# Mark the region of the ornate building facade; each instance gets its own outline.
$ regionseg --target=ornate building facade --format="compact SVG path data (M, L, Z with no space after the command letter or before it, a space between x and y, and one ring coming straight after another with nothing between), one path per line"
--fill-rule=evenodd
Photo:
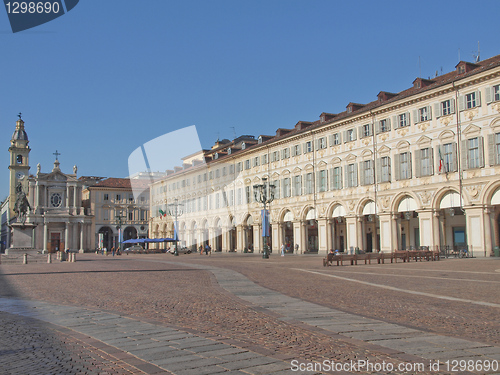
M249 248L262 249L260 213L262 206L254 201L253 186L265 180L275 186L275 198L270 207L272 248L277 251L283 243L298 246L298 252L325 252L329 249L348 251L358 248L365 251L391 251L424 246L435 248L468 246L475 256L489 256L494 246L500 245L500 79L500 55L477 63L460 62L452 72L429 79L417 78L409 89L396 93L381 91L374 102L366 104L349 103L342 114L322 113L318 121L310 122L300 121L291 129L277 129L275 136L241 137L232 141L218 142L213 148L188 157L165 178L151 185L151 209L150 232L153 237L171 237L173 233L172 217L163 215L174 201L182 206L182 214L178 219L178 234L185 245L196 247L208 242L217 250L229 251Z

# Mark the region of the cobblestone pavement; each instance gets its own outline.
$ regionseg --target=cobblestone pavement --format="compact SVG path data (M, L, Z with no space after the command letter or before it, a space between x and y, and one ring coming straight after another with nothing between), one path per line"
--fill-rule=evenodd
M320 256L285 256L263 260L256 254L215 254L211 257L194 254L175 257L168 255L132 255L112 258L85 254L75 263L1 265L0 295L5 303L0 305L0 311L7 311L14 297L46 301L55 315L64 305L103 311L116 316L154 325L155 334L167 328L212 345L227 345L204 356L187 348L180 348L176 341L156 345L154 353L148 350L134 354L126 345L121 348L106 335L76 353L108 353L119 350L117 359L127 355L162 368L164 372L199 374L202 368L209 373L236 371L240 373L298 373L290 371L290 361L296 359L302 362L333 360L343 363L360 360L376 363L426 363L427 367L419 373L436 373L427 368L430 361L453 359L500 360L498 311L499 307L500 261L472 259L412 263L322 268ZM172 350L186 349L199 361L195 370L184 361L174 361L166 353L166 345ZM70 327L76 349L79 335L96 340L96 331L83 332L82 324ZM123 374L140 370L140 365L132 368L133 360L112 366L113 370ZM54 326L64 327L68 320L59 316L54 319L44 318ZM50 340L63 347L68 344L52 332ZM11 334L22 344L24 335L21 330ZM255 361L237 363L242 355L251 357ZM227 358L219 358L218 350L228 350ZM158 369L142 367L141 371L152 373ZM132 339L121 332L113 332L121 338ZM21 309L10 312L26 315L26 310ZM410 371L394 371L391 373L417 373ZM355 373L375 373L358 369ZM448 373L442 366L439 373ZM103 344L105 349L96 349Z

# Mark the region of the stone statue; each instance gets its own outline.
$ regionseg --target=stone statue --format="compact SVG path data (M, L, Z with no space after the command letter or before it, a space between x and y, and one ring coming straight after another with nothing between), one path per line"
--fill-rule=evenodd
M77 168L78 169L76 165L74 165L73 168L73 172L76 176L77 172Z
M41 165L39 162L37 165L37 173L38 175L41 171Z
M16 187L16 199L14 207L14 211L16 214L19 220L22 224L24 224L26 220L26 215L28 211L28 209L31 210L31 207L29 203L26 195L23 190L22 185L21 183L18 183Z

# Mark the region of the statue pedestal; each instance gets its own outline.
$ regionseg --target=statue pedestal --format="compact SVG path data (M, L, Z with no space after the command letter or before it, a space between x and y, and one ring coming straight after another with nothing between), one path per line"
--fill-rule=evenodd
M9 255L24 253L27 253L33 255L37 253L37 250L34 246L34 237L36 225L31 223L14 223L10 225L12 229L12 246L6 250L6 254Z

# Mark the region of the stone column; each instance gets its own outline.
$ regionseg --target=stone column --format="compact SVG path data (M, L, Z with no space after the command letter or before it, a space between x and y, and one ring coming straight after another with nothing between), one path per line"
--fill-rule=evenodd
M272 248L280 250L283 242L282 228L282 224L276 222L271 224L272 242Z
M394 248L393 245L393 238L392 233L393 229L392 220L392 213L380 213L378 218L379 222L380 238L380 251L388 253L392 252Z
M80 225L80 246L79 253L84 253L84 222L81 222Z
M492 237L492 219L491 215L492 211L491 207L485 207L484 210L484 226L485 252L486 256L492 256L493 254L493 246L494 248Z
M65 223L64 236L64 240L65 242L63 251L64 250L69 249L69 243L68 245L69 235L69 227L68 229L69 224L67 223Z
M392 216L392 247L393 251L399 250L399 238L398 234L399 232L398 227L398 223L399 213L394 213Z
M78 214L77 196L77 186L74 186L73 189L74 194L73 201L73 205L74 213L77 214Z
M300 220L298 220L293 222L293 235L294 239L293 248L294 253L296 253L295 247L297 243L299 246L298 252L299 254L303 252L302 241L303 236L302 231L302 224Z
M434 241L435 237L434 233L438 227L434 224L436 224L434 216L433 211L429 209L422 210L418 210L419 230L419 237L420 246L427 246L431 249L435 248L436 243Z
M355 249L354 248L359 247L358 242L358 221L356 216L352 216L350 217L346 217L346 253L351 253L351 249L353 253Z
M328 231L329 233L328 227L330 226L329 224L329 220L325 218L322 218L317 220L318 226L318 254L322 253L322 252L326 255L328 251L329 243L329 236Z
M243 235L244 235L244 230L242 225L238 225L236 228L236 234L237 232L236 239L237 243L236 245L236 249L239 250L243 251L245 247Z
M48 245L47 247L48 241L48 223L44 221L43 228L44 233L43 238L43 252L44 254L48 252Z
M465 207L466 223L467 243L469 246L469 251L471 251L470 246L472 246L472 250L475 257L483 257L489 255L488 249L485 248L485 240L484 236L485 230L484 228L485 224L485 217L484 212L482 207Z

